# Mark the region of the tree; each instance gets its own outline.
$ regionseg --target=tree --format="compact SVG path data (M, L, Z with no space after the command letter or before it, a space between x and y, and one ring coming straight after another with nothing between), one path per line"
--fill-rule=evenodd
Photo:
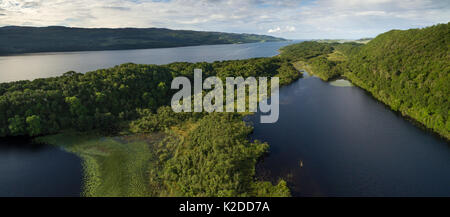
M24 135L26 134L26 130L25 123L24 119L18 115L13 116L15 117L9 119L9 128L11 135L15 136L20 135Z
M33 115L26 118L27 128L28 133L30 136L34 136L38 135L42 132L41 123L40 117L36 115Z

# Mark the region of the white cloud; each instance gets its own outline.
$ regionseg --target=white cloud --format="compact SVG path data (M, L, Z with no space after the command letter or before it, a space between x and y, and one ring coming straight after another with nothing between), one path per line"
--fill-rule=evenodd
M296 28L293 26L287 26L286 28L286 32L295 32Z
M281 28L279 27L277 27L273 29L269 29L268 32L269 33L274 33L282 31L281 30Z
M361 12L356 12L355 15L358 16L382 16L387 15L387 13L383 11L359 11Z
M426 26L450 21L450 1L446 0L306 0L283 0L279 1L265 0L164 0L157 1L151 0L5 0L0 0L0 26L11 25L30 25L37 26L60 25L80 27L163 27L177 29L185 29L268 34L290 38L356 38L375 35L393 28L403 29Z
M280 33L291 32L295 32L296 28L293 26L287 26L283 28L278 27L271 29L270 29L266 32L271 33Z

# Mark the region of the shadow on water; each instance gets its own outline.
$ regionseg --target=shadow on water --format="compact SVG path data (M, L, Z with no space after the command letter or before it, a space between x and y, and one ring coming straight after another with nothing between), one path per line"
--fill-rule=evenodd
M33 143L30 138L19 137L15 138L0 138L0 196L80 196L82 185L82 167L80 159L74 155L52 146Z
M270 154L257 165L257 177L275 182L282 178L287 181L294 196L450 196L450 172L450 147L446 141L418 127L377 101L359 87L338 87L330 85L315 77L306 77L280 90L280 116L278 122L273 124L259 124L259 113L247 118L253 123L254 131L251 138L270 143Z

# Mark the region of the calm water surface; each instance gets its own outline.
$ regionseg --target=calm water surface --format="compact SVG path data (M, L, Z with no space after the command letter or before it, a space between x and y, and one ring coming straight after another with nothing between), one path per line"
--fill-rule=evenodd
M86 72L130 62L138 64L165 64L173 62L200 62L202 61L211 62L219 60L225 60L244 59L258 57L266 57L273 56L278 54L277 49L294 42L272 42L270 43L256 43L242 44L220 45L197 46L174 48L150 49L107 51L71 52L41 53L12 56L0 56L0 82L14 81L19 80L29 80L46 77L58 76L67 71Z
M450 196L450 145L430 133L424 131L396 114L357 87L336 87L315 77L306 77L280 90L280 118L276 124L260 124L258 114L249 118L255 127L252 138L270 143L270 153L257 168L258 176L276 181L280 178L287 180L295 196ZM302 161L303 167L299 166Z
M42 145L34 144L29 140L16 138L0 139L0 196L55 196L59 197L64 196L79 196L82 188L82 165L80 159L73 154L68 153L55 147Z
M420 129L397 115L356 87L337 87L321 81L317 78L309 77L298 81L280 90L280 120L274 124L259 124L257 115L249 117L255 127L252 137L270 143L271 153L262 163L258 164L258 175L273 180L284 178L288 180L295 196L450 196L450 149L447 143ZM209 61L270 56L276 55L279 48L293 42L262 43L231 45L221 45L158 49L31 54L24 55L0 57L0 82L56 76L70 70L84 72L130 62L148 64L164 64L176 61ZM82 169L80 159L74 155L53 147L32 144L29 140L11 139L2 139L0 143L0 196L78 196L82 188Z

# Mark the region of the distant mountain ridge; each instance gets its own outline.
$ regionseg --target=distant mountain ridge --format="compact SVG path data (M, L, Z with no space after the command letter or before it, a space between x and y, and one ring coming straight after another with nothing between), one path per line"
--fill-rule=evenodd
M161 48L202 45L225 44L286 41L286 39L263 35L197 31L187 30L174 30L162 28L80 28L59 26L39 27L13 26L0 27L0 55L42 52L77 51L113 50L132 49Z

